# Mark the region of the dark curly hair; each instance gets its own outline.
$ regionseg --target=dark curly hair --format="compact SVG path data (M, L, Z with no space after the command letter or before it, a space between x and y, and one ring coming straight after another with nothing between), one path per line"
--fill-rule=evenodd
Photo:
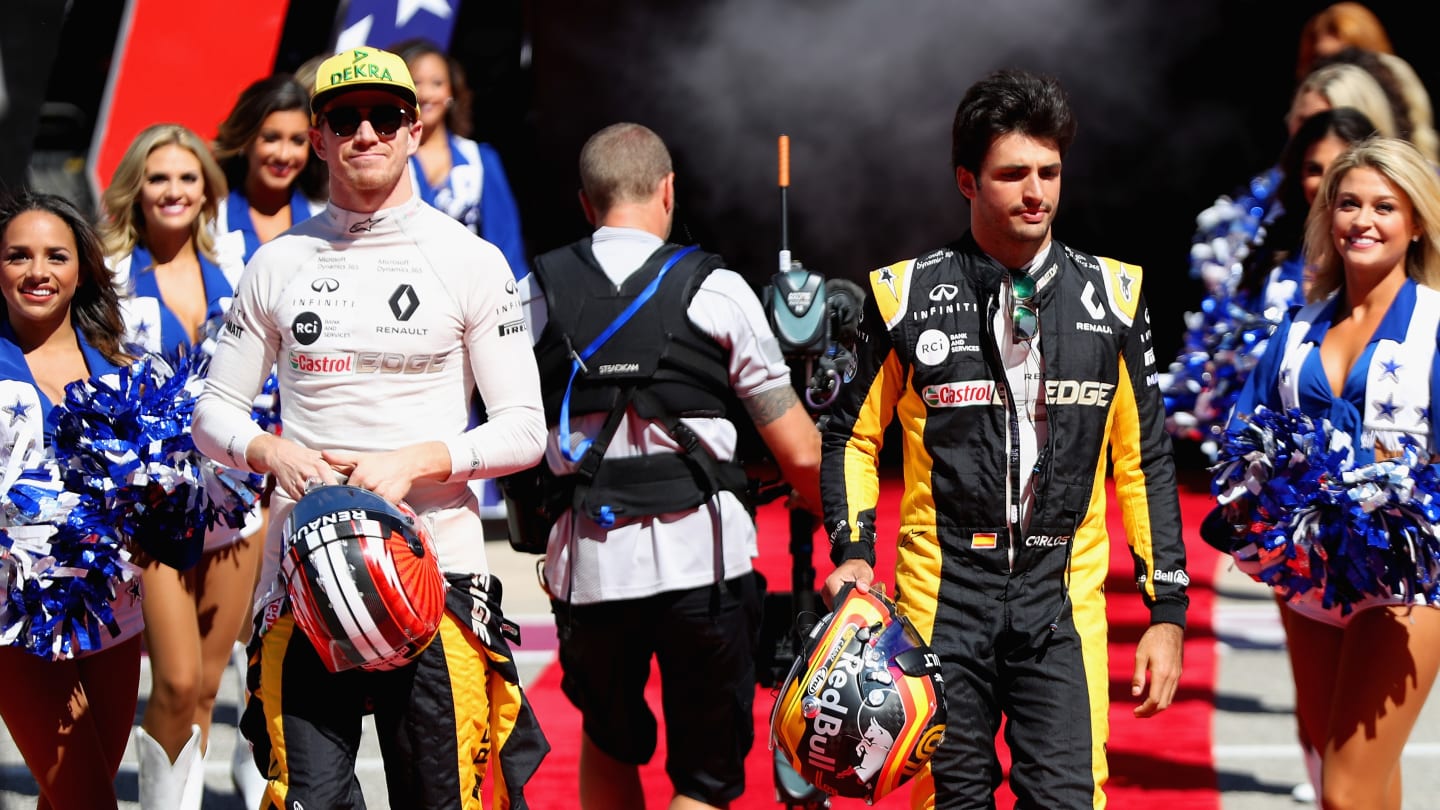
M230 113L220 125L213 146L213 151L231 189L243 189L249 166L245 151L258 136L266 118L274 112L300 111L309 117L310 107L309 91L290 74L277 74L256 81L242 91ZM303 194L314 201L328 198L328 173L324 162L312 153L296 180Z
M402 58L408 66L413 66L414 61L423 55L436 55L446 63L453 102L447 110L444 121L447 131L468 139L473 131L472 96L463 69L459 62L430 40L423 38L410 38L394 44L388 49Z
M70 229L75 241L80 272L76 292L70 304L71 321L89 344L102 353L109 361L118 365L126 363L129 359L121 347L124 331L118 297L111 272L105 264L101 240L95 229L73 204L58 195L23 190L9 198L0 197L0 247L7 243L9 226L22 214L33 211L48 213L61 220ZM8 304L0 296L0 314L9 319Z
M1310 205L1305 199L1303 185L1303 166L1306 154L1312 146L1332 135L1351 146L1377 134L1375 127L1366 115L1355 108L1339 107L1317 113L1307 118L1287 143L1282 152L1279 163L1281 178L1277 191L1280 213L1267 225L1263 242L1254 246L1242 263L1242 272L1238 288L1253 300L1260 295L1272 270L1289 259L1302 245Z
M1038 139L1052 140L1063 158L1074 138L1077 126L1066 95L1056 79L1020 70L1002 70L992 73L969 88L957 108L952 131L952 170L962 167L977 174L985 155L996 137L1016 132Z

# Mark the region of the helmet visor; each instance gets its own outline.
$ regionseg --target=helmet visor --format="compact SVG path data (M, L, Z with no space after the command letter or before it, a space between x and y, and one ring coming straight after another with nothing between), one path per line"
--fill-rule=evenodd
M874 639L873 649L880 660L897 665L907 676L922 676L936 663L926 657L933 657L933 653L908 618L896 614L893 619Z

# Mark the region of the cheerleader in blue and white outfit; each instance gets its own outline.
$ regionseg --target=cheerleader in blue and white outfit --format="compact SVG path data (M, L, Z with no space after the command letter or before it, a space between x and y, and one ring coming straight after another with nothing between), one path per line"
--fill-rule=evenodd
M470 95L460 65L432 42L413 38L390 48L405 60L416 85L420 117L423 127L420 146L411 159L411 174L417 196L465 225L501 250L517 280L529 272L517 205L497 151L489 145L471 140Z
M1234 300L1247 311L1264 317L1266 321L1277 325L1288 310L1305 302L1305 262L1303 244L1305 220L1317 194L1323 175L1335 158L1360 141L1378 134L1366 115L1352 108L1340 107L1311 115L1291 137L1282 153L1279 165L1281 172L1277 202L1279 210L1266 227L1263 240L1258 240L1242 264L1243 271L1233 292Z
M1413 440L1429 455L1435 449L1435 404L1440 401L1440 192L1436 171L1408 142L1378 137L1361 143L1337 158L1325 176L1306 224L1305 251L1313 273L1308 305L1282 320L1236 402L1232 428L1262 405L1275 412L1298 409L1319 425L1323 418L1352 444L1354 468L1398 455L1405 441ZM1285 624L1296 684L1297 717L1304 736L1320 751L1323 807L1388 807L1399 805L1401 751L1440 668L1440 610L1427 606L1425 594L1380 593L1358 601L1345 616L1339 606L1326 609L1315 589L1288 598ZM1325 560L1329 571L1341 563Z
M214 155L225 174L230 193L220 200L216 218L216 250L221 254L238 253L246 264L260 245L324 209L328 185L323 161L313 160L309 140L309 92L290 74L278 74L254 82L241 93L226 119L220 124L213 149Z
M420 116L423 126L420 147L410 158L410 172L416 193L426 202L450 215L500 249L517 280L530 272L520 225L518 208L497 153L492 147L463 137L471 131L470 96L460 65L431 41L420 38L403 41L390 49L405 60L415 82ZM488 523L504 523L507 510L497 484L491 479L476 479L470 484L478 499L481 516Z
M1310 207L1299 192L1311 167L1303 162L1319 124L1301 133L1302 124L1318 113L1340 109L1354 110L1344 116L1361 115L1381 136L1395 134L1394 117L1383 89L1367 72L1353 65L1331 65L1308 77L1295 92L1287 121L1291 136L1279 163L1253 179L1244 194L1221 198L1197 218L1197 230L1191 250L1191 276L1204 281L1207 292L1198 311L1187 314L1183 348L1162 381L1167 411L1167 429L1177 438L1199 442L1200 449L1213 460L1228 412L1275 324L1291 303L1302 301L1304 260L1298 248L1300 227ZM1343 139L1362 127L1345 124ZM1326 128L1340 136L1340 125Z
M127 363L120 344L122 327L116 293L95 231L69 202L51 195L24 194L0 207L0 449L0 610L0 716L39 786L39 808L117 807L114 781L123 757L137 701L140 668L142 616L138 573L115 543L65 541L47 525L16 526L17 478L40 463L52 441L51 411L70 382L114 372ZM44 626L53 617L59 593L79 594L84 589L95 598L66 616L68 624ZM118 576L106 575L103 566L110 565Z
M244 265L239 254L217 254L212 233L218 201L226 196L227 184L207 145L190 130L175 124L159 124L142 131L128 148L102 198L108 219L104 227L105 247L121 293L127 340L150 352L198 350L206 325L227 310ZM139 765L140 804L144 809L191 810L200 806L204 780L204 758L215 697L235 641L249 615L261 544L250 538L259 528L258 511L240 531L220 524L207 533L199 561L184 571L153 560L144 569L146 640L153 680L142 723L135 733Z

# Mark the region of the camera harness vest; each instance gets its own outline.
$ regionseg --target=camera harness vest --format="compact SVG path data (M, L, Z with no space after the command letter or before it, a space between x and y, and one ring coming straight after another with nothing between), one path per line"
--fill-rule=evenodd
M716 255L672 244L663 245L617 288L600 268L587 239L535 258L535 271L545 295L550 318L536 345L547 423L558 426L564 454L579 465L574 473L559 477L547 501L556 513L568 507L608 529L621 519L691 510L709 502L719 491L730 490L745 502L746 476L740 463L715 459L681 417L724 418L731 397L727 350L692 324L686 312L701 283L723 261ZM663 427L684 452L605 459L606 450L627 408ZM569 438L571 414L608 413L600 433L572 448ZM720 522L715 521L718 544Z

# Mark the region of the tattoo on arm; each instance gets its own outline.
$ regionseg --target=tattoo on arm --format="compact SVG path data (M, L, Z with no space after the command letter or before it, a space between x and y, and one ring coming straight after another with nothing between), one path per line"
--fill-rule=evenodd
M742 400L747 413L756 426L764 426L776 420L799 402L797 395L790 386L781 386Z

